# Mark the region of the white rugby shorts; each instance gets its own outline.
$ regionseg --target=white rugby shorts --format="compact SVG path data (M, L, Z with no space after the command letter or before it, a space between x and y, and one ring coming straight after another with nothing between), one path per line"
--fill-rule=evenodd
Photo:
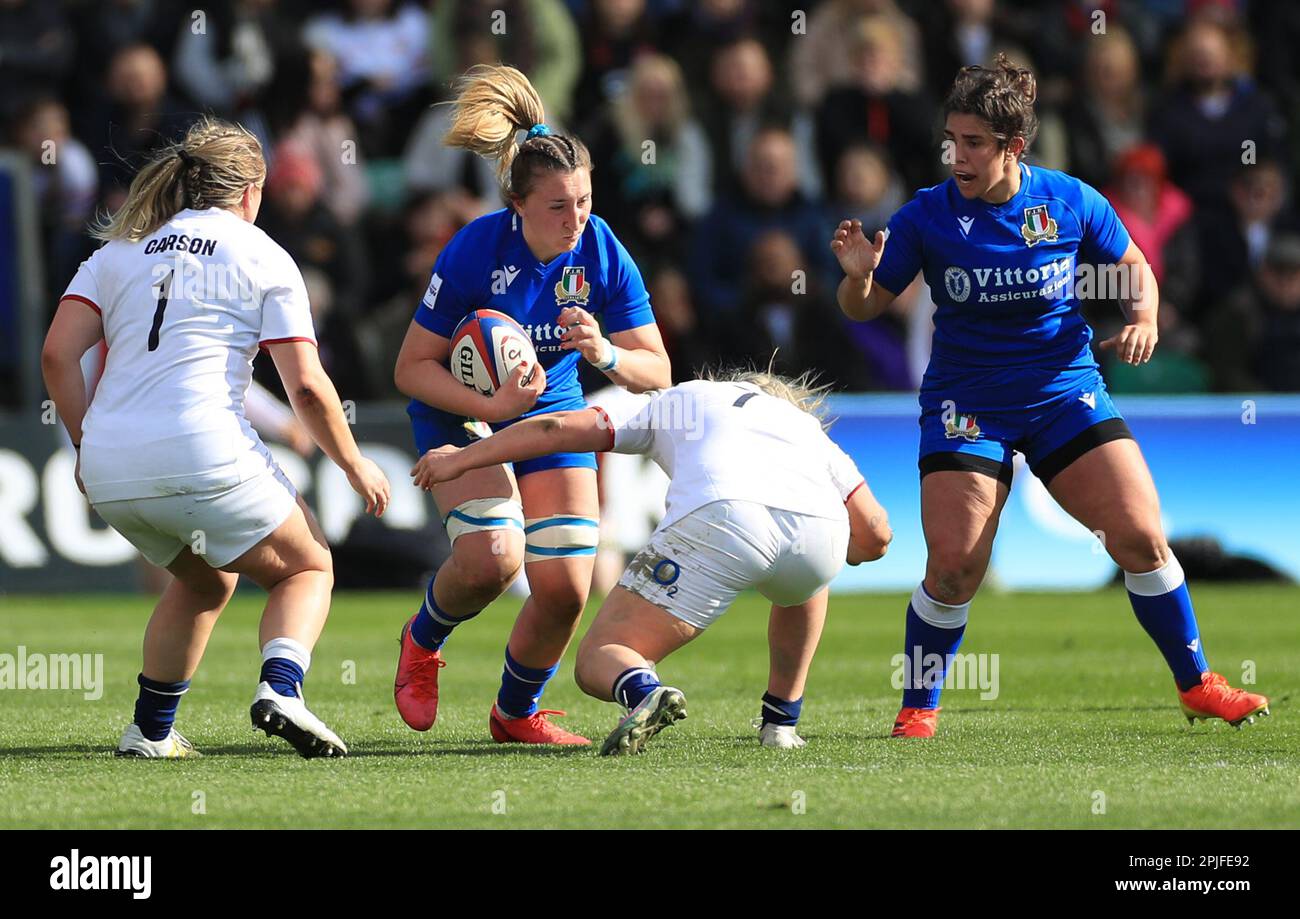
M835 519L811 516L772 508L753 502L723 500L704 505L674 523L654 531L647 545L631 561L618 584L697 629L705 629L726 611L740 591L753 588L778 606L793 606L806 601L830 583L845 563L849 537L848 518Z
M277 469L231 487L208 492L139 498L98 503L92 506L102 518L130 542L153 564L165 567L187 546L214 569L229 565L284 523L296 507L296 490L281 470Z

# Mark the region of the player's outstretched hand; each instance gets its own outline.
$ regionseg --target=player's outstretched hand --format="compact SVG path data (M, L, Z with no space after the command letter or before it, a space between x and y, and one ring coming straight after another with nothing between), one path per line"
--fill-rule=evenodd
M1158 341L1158 334L1154 323L1137 323L1127 325L1117 334L1099 344L1100 351L1113 350L1118 358L1125 363L1135 365L1145 363L1151 359Z
M411 471L414 486L428 491L433 485L453 480L463 473L456 461L461 448L451 445L428 450L418 461Z
M390 501L390 484L382 470L371 460L361 456L353 469L346 471L350 486L365 502L365 514L373 513L377 518L382 516Z
M532 408L546 386L546 373L540 364L533 366L526 361L517 366L505 383L491 395L492 416L481 420L498 423L515 419Z
M559 315L558 322L565 330L561 338L561 349L566 350L578 350L582 357L593 364L602 365L609 360L608 343L601 333L599 323L593 315L578 307L566 307Z
M885 244L885 236L883 231L877 231L874 241L868 241L863 232L861 220L842 220L831 239L830 246L842 269L849 278L864 279L876 269L882 257Z

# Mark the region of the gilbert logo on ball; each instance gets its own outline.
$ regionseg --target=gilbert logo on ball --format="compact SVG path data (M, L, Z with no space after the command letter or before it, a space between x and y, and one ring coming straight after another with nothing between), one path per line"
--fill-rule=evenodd
M495 310L481 309L469 313L458 325L452 334L449 369L454 377L464 384L486 395L490 395L505 382L519 363L526 362L533 368L537 367L537 356L531 341L522 327L506 314ZM530 380L534 369L525 380Z

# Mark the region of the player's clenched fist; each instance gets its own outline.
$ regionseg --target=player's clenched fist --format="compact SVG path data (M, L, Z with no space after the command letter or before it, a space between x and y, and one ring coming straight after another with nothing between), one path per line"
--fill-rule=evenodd
M873 272L881 260L885 243L885 233L878 230L873 241L868 241L863 232L861 220L843 220L838 226L832 238L830 246L845 274L853 279L864 279Z

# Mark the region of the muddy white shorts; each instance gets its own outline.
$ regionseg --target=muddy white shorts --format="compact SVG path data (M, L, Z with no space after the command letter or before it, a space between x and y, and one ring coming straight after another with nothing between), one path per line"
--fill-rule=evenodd
M778 606L794 606L809 599L827 585L845 564L849 535L848 518L832 519L789 512L746 501L719 501L705 505L677 521L654 531L647 546L634 557L618 584L698 629L704 629L725 612L740 591L754 588Z
M279 468L228 488L207 492L151 497L97 503L92 506L102 518L130 542L153 564L164 567L172 562L183 548L188 548L216 569L233 562L281 525L293 513L297 492Z

